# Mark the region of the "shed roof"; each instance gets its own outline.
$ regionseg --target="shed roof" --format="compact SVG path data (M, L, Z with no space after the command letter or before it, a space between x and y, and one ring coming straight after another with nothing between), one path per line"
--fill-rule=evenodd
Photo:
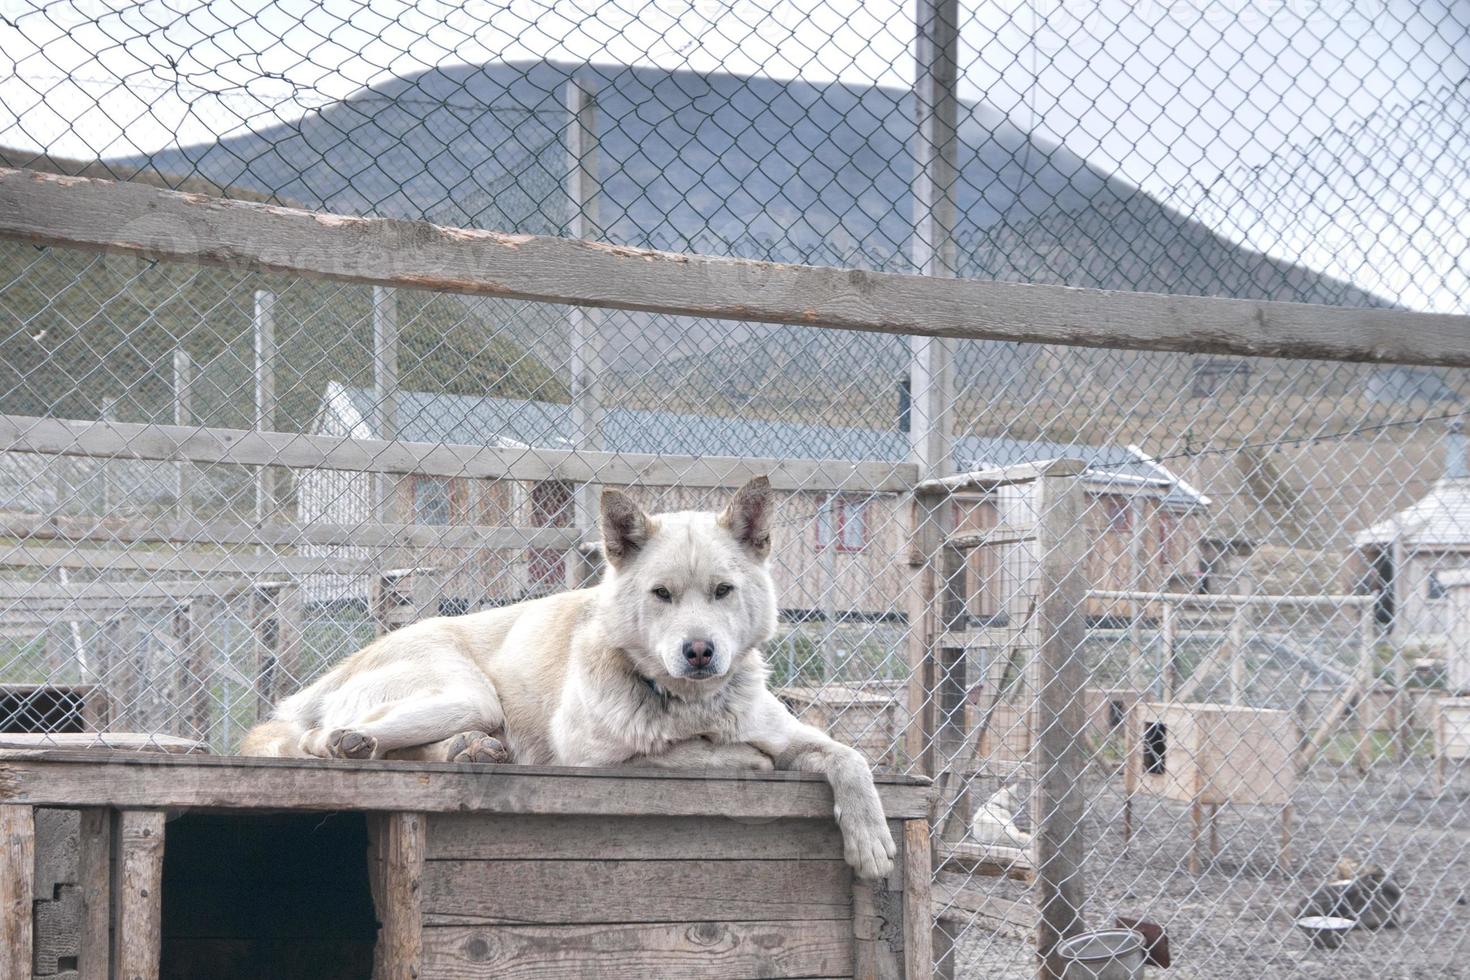
M1427 494L1415 503L1355 535L1354 542L1359 547L1392 544L1397 538L1406 546L1420 549L1451 547L1470 548L1470 477L1437 480Z
M825 425L758 418L688 414L659 410L610 408L603 417L603 444L610 452L711 456L904 461L909 453L908 438L902 431ZM468 445L517 444L542 448L571 448L571 405L541 401L403 391L398 394L398 438L416 442L444 442ZM1156 488L1172 506L1187 508L1207 506L1210 500L1136 448L970 435L955 439L955 465L963 470L1067 457L1085 460L1089 482L1117 484L1120 491L1142 487ZM370 389L331 384L327 393L327 410L352 411L347 430L366 438L375 438L376 398Z

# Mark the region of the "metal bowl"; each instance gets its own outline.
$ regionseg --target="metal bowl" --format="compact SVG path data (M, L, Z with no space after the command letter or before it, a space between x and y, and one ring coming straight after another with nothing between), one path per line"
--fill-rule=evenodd
M1356 927L1356 920L1334 916L1307 916L1297 920L1296 925L1306 933L1315 947L1323 949L1334 949L1341 946L1349 932Z

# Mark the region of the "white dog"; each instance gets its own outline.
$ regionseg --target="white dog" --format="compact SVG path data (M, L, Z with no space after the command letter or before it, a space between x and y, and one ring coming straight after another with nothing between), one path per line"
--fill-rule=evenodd
M978 807L972 817L970 830L973 838L983 845L1019 848L1030 848L1032 841L1031 835L1021 830L1014 821L1014 805L1010 788L1003 787Z
M446 761L506 761L506 749L491 733L502 731L515 763L590 766L638 765L690 768L779 768L823 773L831 785L847 860L863 878L888 875L896 851L864 757L795 719L768 689L760 646L773 635L778 611L769 569L772 493L763 476L741 487L723 513L687 512L647 515L619 491L603 492L600 516L608 570L598 586L467 616L426 620L382 637L280 704L273 718L248 733L243 754L361 758L393 757Z

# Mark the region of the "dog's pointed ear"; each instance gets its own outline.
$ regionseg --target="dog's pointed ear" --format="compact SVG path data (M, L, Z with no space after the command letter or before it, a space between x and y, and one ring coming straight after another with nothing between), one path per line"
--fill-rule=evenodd
M646 544L653 530L652 521L632 499L617 490L605 489L600 497L600 519L604 554L609 564L616 568L638 553Z
M718 523L729 530L736 539L751 553L763 560L770 555L770 529L774 497L768 477L763 475L753 478L738 490L726 508L718 517Z

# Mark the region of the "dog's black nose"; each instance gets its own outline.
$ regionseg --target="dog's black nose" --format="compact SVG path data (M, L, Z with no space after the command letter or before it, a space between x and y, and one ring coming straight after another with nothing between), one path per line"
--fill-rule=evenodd
M703 640L686 640L683 644L682 651L687 663L696 668L705 668L711 663L715 650L713 642Z

